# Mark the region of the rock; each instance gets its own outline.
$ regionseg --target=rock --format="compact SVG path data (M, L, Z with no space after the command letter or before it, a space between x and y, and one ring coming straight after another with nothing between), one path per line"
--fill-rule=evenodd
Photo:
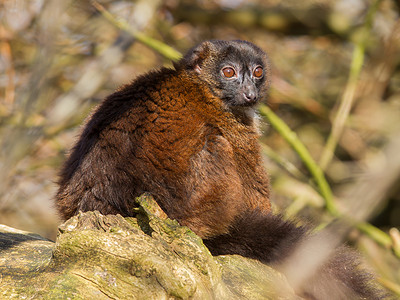
M186 227L181 226L175 221L167 218L152 197L145 195L137 199L139 205L136 218L124 218L119 215L103 215L98 212L81 213L67 221L59 227L59 233L55 243L34 234L13 229L6 226L0 226L0 298L51 299L233 299L298 299L282 274L257 261L237 256L225 256L213 257L198 236Z

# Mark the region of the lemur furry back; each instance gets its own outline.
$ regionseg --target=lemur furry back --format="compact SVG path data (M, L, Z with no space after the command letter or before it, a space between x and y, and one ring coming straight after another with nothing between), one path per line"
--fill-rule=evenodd
M104 214L133 215L134 199L145 192L151 193L168 216L187 226L204 239L212 254L238 254L260 260L266 263L274 263L284 260L307 235L307 230L270 213L268 177L264 169L257 139L259 135L254 108L269 88L269 65L266 54L258 47L246 41L206 41L190 50L172 69L165 68L143 75L105 99L88 121L79 139L62 169L56 199L57 208L63 218L67 219L81 211L97 210ZM335 256L320 269L321 274L332 276L361 299L378 299L378 294L370 287L353 259L347 255ZM323 288L316 279L297 292L312 299L321 299L326 293L335 299L335 291Z

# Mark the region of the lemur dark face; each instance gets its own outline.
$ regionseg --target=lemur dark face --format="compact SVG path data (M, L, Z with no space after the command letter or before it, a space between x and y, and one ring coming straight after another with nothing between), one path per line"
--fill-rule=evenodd
M197 73L199 78L208 84L210 89L214 95L220 98L229 106L240 107L247 107L256 105L264 95L269 85L269 66L266 54L260 48L249 42L237 40L228 42L215 40L202 43L189 51L182 60L176 66L192 70Z
M243 43L238 43L238 47L230 46L221 49L219 54L215 60L212 73L214 78L215 86L211 86L213 91L230 106L252 106L256 104L263 95L264 87L266 80L268 68L263 60L263 56L257 54L251 44Z

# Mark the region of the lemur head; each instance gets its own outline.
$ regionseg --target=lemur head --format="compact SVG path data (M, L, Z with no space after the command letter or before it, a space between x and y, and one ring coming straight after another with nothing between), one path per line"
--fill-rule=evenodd
M191 49L179 62L175 64L175 69L185 69L192 72L208 85L213 94L223 100L228 106L235 107L247 107L256 105L264 95L269 86L269 65L267 55L259 48L250 42L238 40L230 41L213 40L206 41Z

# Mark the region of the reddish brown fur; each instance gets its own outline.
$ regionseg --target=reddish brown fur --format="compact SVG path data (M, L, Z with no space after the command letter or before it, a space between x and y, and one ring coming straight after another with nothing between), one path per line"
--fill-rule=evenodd
M268 179L263 169L257 140L258 136L256 125L252 121L245 125L217 98L211 94L207 87L195 76L185 70L162 69L145 75L108 97L100 106L89 121L62 172L59 191L57 195L57 207L64 219L68 219L79 211L98 210L103 213L119 213L125 216L132 215L133 199L144 192L153 194L170 217L191 228L203 238L226 232L233 219L244 210L257 207L268 212L270 206L268 195Z

